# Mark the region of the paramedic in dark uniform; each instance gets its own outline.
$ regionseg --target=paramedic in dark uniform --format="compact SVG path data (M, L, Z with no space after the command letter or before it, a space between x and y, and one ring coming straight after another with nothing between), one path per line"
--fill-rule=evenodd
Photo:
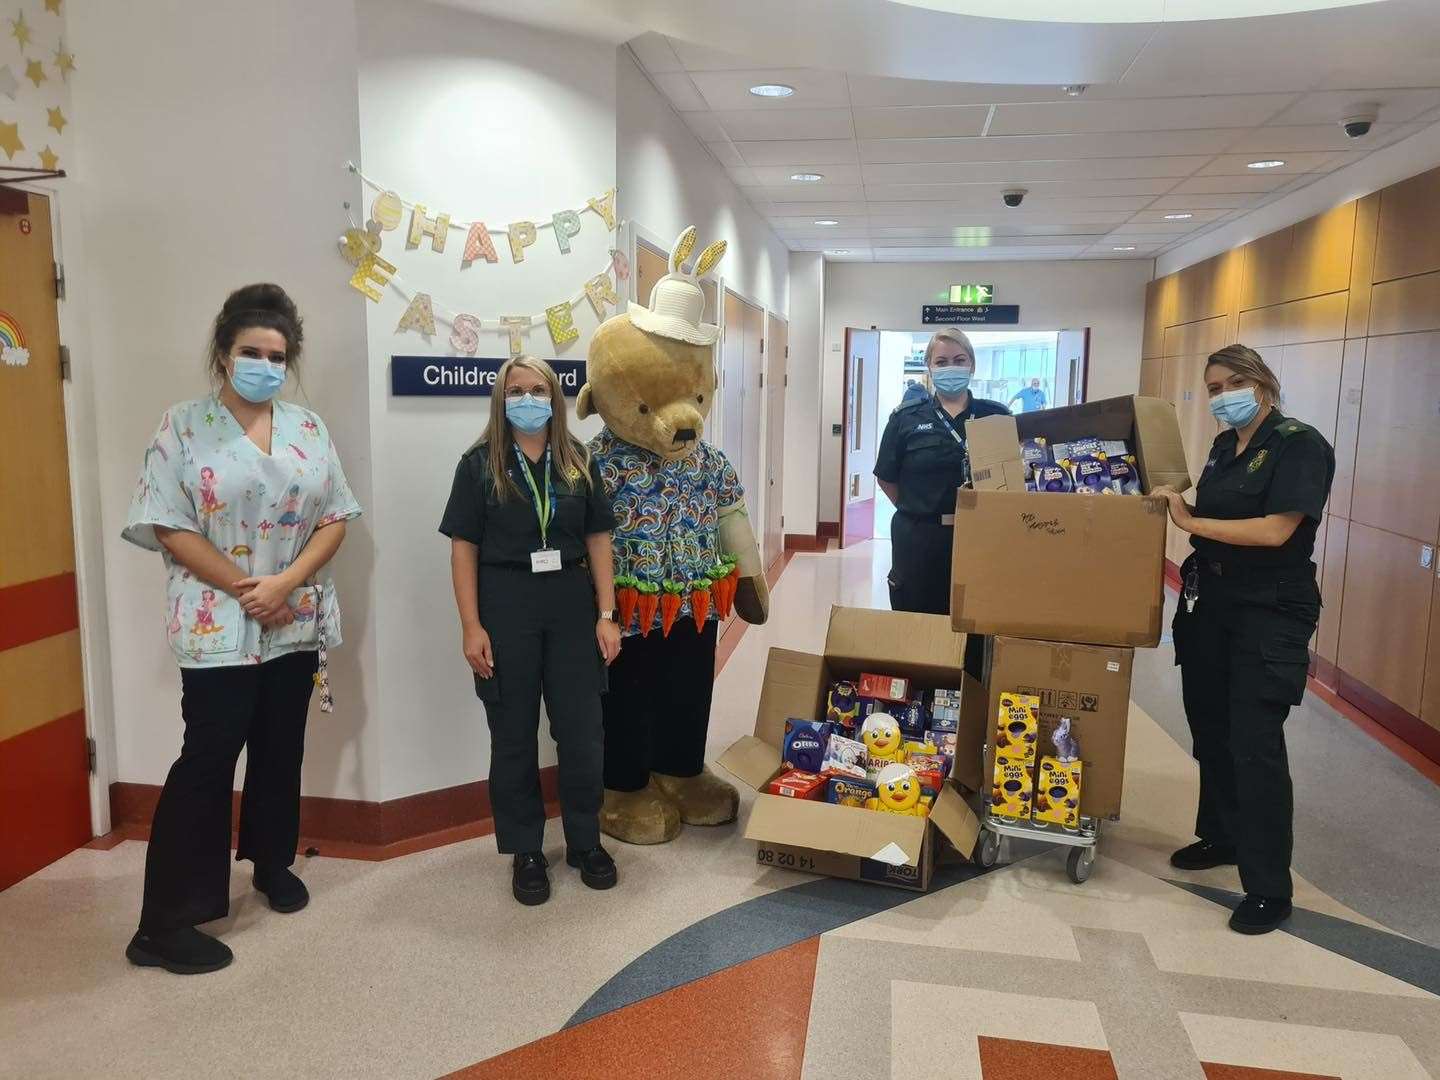
M616 866L601 844L598 817L603 798L603 726L600 697L605 685L605 668L620 651L620 632L613 618L612 510L598 473L583 444L569 436L561 386L552 368L541 360L523 357L507 361L499 371L486 434L460 461L439 531L452 539L452 578L462 629L462 651L472 669L491 732L490 791L498 851L513 855L512 892L523 905L541 904L549 898L548 864L542 851L546 815L539 778L537 736L542 695L557 748L559 794L568 865L579 869L585 885L603 890L617 883Z
M1275 929L1291 912L1292 791L1283 728L1290 708L1303 700L1308 664L1308 644L1319 622L1320 598L1311 554L1336 467L1332 447L1316 430L1279 412L1280 383L1256 351L1237 343L1210 356L1205 375L1212 413L1227 427L1215 441L1197 486L1194 510L1171 488L1154 491L1168 499L1173 523L1191 534L1194 552L1182 566L1183 593L1173 625L1176 659L1181 668L1184 703L1201 775L1195 843L1171 855L1173 866L1193 870L1237 863L1245 897L1229 921L1232 930L1257 935Z
M949 614L954 512L957 488L970 484L964 425L969 419L1010 413L1000 402L975 398L967 388L975 370L975 351L966 335L958 329L944 329L934 334L926 349L926 365L935 393L905 401L892 412L878 447L874 473L883 492L897 508L892 524L892 565L888 580L892 610ZM977 673L984 639L973 635L973 643L967 645L967 668Z

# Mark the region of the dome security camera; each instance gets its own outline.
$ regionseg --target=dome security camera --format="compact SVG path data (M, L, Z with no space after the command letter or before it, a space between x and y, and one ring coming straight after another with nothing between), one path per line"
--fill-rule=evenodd
M1020 188L1014 188L1002 191L1002 197L1004 204L1008 207L1019 207L1028 193L1028 189Z
M1378 107L1371 105L1358 106L1353 114L1342 119L1340 124L1346 135L1352 139L1358 139L1367 135L1378 118Z

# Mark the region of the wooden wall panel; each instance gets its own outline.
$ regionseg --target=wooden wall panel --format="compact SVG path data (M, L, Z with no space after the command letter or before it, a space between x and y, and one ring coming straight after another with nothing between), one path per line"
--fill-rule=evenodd
M1177 275L1178 287L1174 322L1186 323L1226 316L1235 311L1244 262L1243 250L1233 249L1181 270Z
M1164 358L1157 355L1142 359L1141 364L1139 393L1145 396L1164 397Z
M1421 543L1353 521L1350 522L1337 663L1342 670L1413 715L1420 710L1432 599L1434 571L1420 564Z
M1286 335L1286 309L1288 305L1280 304L1239 312L1236 340L1259 351L1284 345Z
M1367 340L1362 338L1345 341L1340 384L1337 397L1336 437L1333 443L1336 459L1336 470L1330 501L1330 512L1346 519L1351 518L1351 504L1357 443L1360 421Z
M1316 579L1322 590L1322 611L1324 602L1323 591L1323 570L1328 537L1329 515L1323 515L1318 525L1312 555L1312 561L1316 570ZM1310 641L1310 650L1318 654L1319 628L1318 623Z
M1374 256L1380 201L1379 192L1362 197L1356 205L1355 233L1353 242L1346 335L1351 338L1362 337L1368 333L1371 285L1373 278Z
M1373 336L1440 329L1440 271L1381 283L1374 286L1371 295L1369 319L1369 334Z
M1147 286L1144 329L1142 341L1142 358L1149 358L1163 355L1165 328L1177 321L1174 316L1178 282L1176 275L1168 275L1164 278L1150 281Z
M1435 483L1440 455L1440 333L1368 338L1351 508L1351 520L1434 544L1440 528L1440 486Z
M1288 227L1244 245L1245 258L1241 281L1239 307L1241 311L1280 303L1286 300L1287 267L1293 240L1294 227Z
M1296 300L1283 305L1284 317L1284 343L1288 345L1316 341L1339 340L1345 337L1348 296L1345 290Z
M1420 719L1432 727L1440 729L1440 582L1436 582L1433 590L1429 636L1421 704L1419 713Z
M1333 664L1337 662L1338 643L1343 610L1342 603L1349 529L1349 521L1328 514L1325 521L1326 541L1323 560L1319 565L1322 606L1314 647L1319 656Z
M1344 342L1336 340L1286 346L1284 350L1283 371L1281 382L1284 399L1283 412L1316 428L1333 447L1336 437L1337 410L1343 363Z
M1373 274L1373 282L1378 282L1440 270L1440 168L1388 187L1381 192Z
M1342 291L1348 288L1351 273L1356 204L1351 201L1295 225L1285 273L1285 300L1294 300ZM1333 336L1343 337L1343 330Z

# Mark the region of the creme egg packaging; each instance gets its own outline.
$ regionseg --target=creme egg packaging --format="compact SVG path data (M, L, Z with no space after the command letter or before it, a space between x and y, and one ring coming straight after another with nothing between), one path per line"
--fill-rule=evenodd
M1042 758L1036 773L1032 820L1062 825L1071 828L1078 828L1082 764L1080 760L1064 762L1047 755Z
M998 754L1021 758L1029 764L1035 761L1040 701L1036 696L1003 691L1000 696L997 721L993 742Z
M828 783L826 801L833 804L865 809L868 801L876 797L876 787L864 779L851 779L847 777L832 777Z
M1110 490L1110 469L1103 455L1082 455L1069 462L1076 493L1093 495L1102 493Z
M841 681L834 684L828 693L825 720L838 728L853 732L859 725L861 703L858 690L853 682Z
M1026 759L1019 757L1008 757L1002 752L996 754L991 793L989 801L992 812L997 815L1012 818L1028 818L1031 814L1033 789L1030 765Z
M863 781L866 777L867 750L863 743L838 734L830 734L823 758L821 771L829 776L846 777Z
M827 722L819 722L793 718L786 720L782 748L782 760L787 767L817 774L822 770L825 751L831 732L831 725Z

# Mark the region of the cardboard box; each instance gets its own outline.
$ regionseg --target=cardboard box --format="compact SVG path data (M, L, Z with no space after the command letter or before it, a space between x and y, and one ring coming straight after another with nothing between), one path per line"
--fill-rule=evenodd
M965 640L939 615L833 607L822 655L777 648L770 649L753 736L739 738L717 762L757 793L744 834L757 842L759 863L922 891L929 887L935 856L935 831L939 831L968 859L979 835L979 822L959 790L947 782L937 796L928 817L915 817L763 794L765 787L781 770L780 751L786 717L820 716L829 686L838 679L856 679L864 671L880 671L908 678L923 687L962 687L962 702L969 702L971 713L986 711L984 690L962 672ZM977 772L984 729L983 717L969 745Z
M1118 818L1121 809L1133 652L1131 648L1094 646L998 637L993 640L987 683L990 711L998 712L1001 692L1018 692L1037 696L1040 700L1038 751L1040 755L1054 755L1052 734L1062 715L1072 718L1071 732L1079 744L1084 776L1080 807L1082 815L1100 818ZM966 756L963 748L957 760L957 776ZM993 750L984 774L993 770Z

